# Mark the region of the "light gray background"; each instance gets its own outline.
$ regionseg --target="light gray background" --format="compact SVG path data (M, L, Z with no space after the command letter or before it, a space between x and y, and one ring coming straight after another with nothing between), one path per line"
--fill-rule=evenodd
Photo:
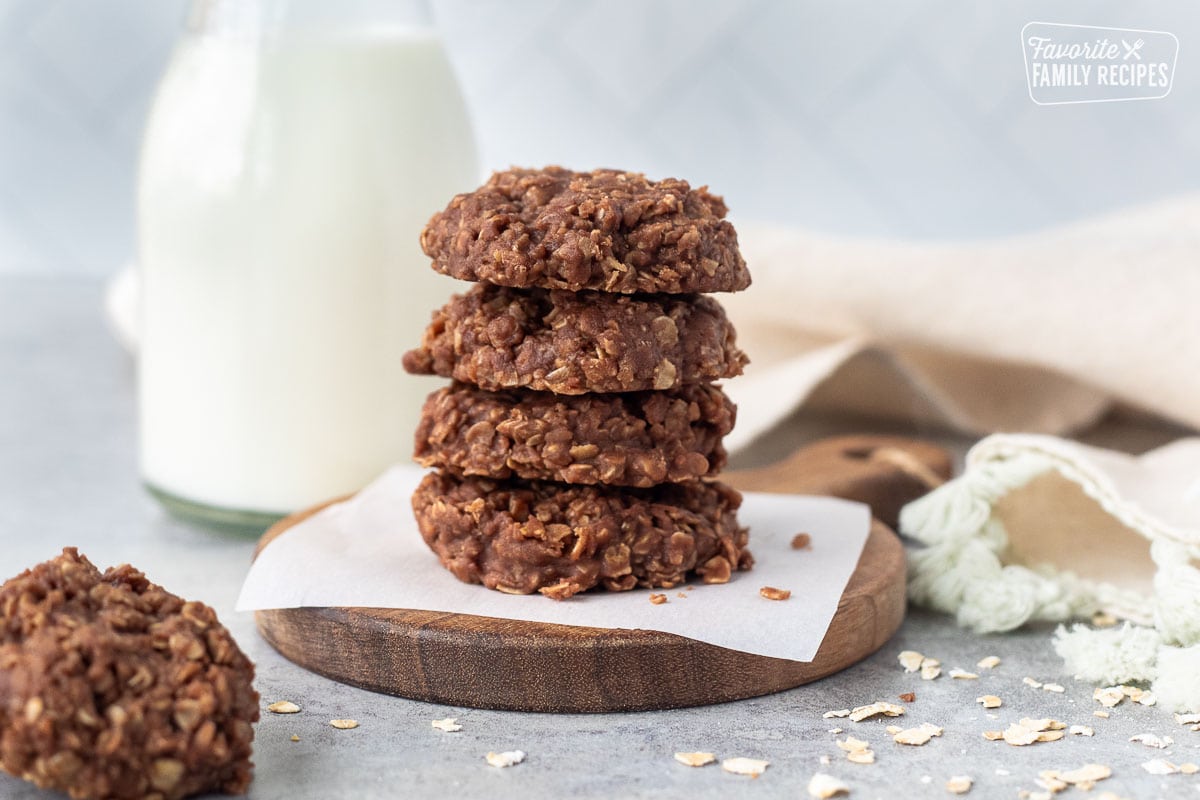
M1200 187L1199 4L1182 0L1142 5L1114 0L982 3L940 0L895 3L683 0L435 0L435 10L475 118L485 167L558 162L579 167L610 165L684 177L723 192L737 217L771 219L835 232L910 237L971 237L1017 231ZM153 89L183 18L184 0L0 0L0 272L107 274L133 255L133 184L140 131ZM1030 20L1168 30L1181 40L1175 88L1165 100L1065 107L1036 107L1028 97L1018 32Z

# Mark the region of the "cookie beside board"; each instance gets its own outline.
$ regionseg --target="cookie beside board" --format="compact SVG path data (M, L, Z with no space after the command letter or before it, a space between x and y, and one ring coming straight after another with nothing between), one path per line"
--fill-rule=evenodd
M56 558L25 571L0 587L0 604L6 624L0 630L0 767L43 788L56 789L74 797L116 800L155 797L171 800L206 792L244 793L251 782L252 725L259 717L258 696L252 685L255 669L208 606L171 595L128 564L101 572L72 547Z

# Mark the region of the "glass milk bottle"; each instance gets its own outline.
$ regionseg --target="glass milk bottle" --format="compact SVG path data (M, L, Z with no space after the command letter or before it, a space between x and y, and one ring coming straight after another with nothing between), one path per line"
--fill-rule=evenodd
M479 181L474 146L459 88L424 3L393 0L194 0L190 20L156 96L144 137L138 190L139 248L143 307L139 385L141 471L149 491L176 514L228 527L258 531L282 514L359 489L392 463L409 460L419 406L432 385L402 372L401 353L417 344L430 315L455 289L455 282L434 274L418 245L420 229L431 214Z

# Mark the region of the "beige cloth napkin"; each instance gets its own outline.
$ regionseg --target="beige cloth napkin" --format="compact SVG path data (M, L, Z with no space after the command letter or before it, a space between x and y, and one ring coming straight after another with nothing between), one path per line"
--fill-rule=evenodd
M725 387L740 408L737 428L727 442L734 449L747 445L803 404L934 423L972 435L1003 430L1061 434L1088 427L1117 401L1200 429L1200 195L1190 195L1101 218L1002 240L967 243L918 243L842 239L779 227L739 224L740 240L755 281L747 292L721 297L738 329L739 342L754 359L746 374Z

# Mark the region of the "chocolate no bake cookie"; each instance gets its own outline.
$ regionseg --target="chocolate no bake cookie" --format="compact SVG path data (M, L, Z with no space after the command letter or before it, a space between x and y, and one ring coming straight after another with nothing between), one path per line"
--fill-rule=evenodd
M742 496L723 484L696 481L685 484L666 484L650 489L625 489L510 480L501 482L437 472L426 475L413 496L413 507L422 537L443 563L460 580L515 594L541 593L558 600L599 585L615 590L674 587L693 575L707 583L726 583L735 569L748 569L753 560L746 548L748 533L735 519Z
M509 593L541 593L558 600L597 586L617 590L672 587L693 576L717 584L753 564L746 547L748 532L737 523L738 492L710 481L726 463L722 439L733 427L736 409L714 381L738 376L747 362L721 305L703 293L745 289L751 280L722 200L681 180L650 181L640 174L608 170L581 172L550 168L498 172L479 190L455 197L424 229L420 244L439 272L478 284L436 311L419 347L404 355L404 368L411 373L442 375L456 382L427 398L416 438L415 459L438 470L423 479L411 501L424 541L457 578Z
M562 394L673 389L684 384L739 376L748 359L736 346L734 329L720 305L709 297L694 295L627 295L535 289L523 290L480 284L436 311L419 348L404 354L404 368L413 373L443 375L490 390L522 387Z
M16 776L85 800L131 800L138 797L171 800L203 792L245 793L251 779L252 723L259 719L258 697L251 684L255 669L207 605L182 600L148 581L143 574L125 564L102 573L72 547L58 557L24 572L0 588L0 766Z
M750 285L750 276L740 252L734 227L724 219L726 207L722 199L677 178L651 182L642 174L609 170L574 172L557 166L538 170L516 169L496 173L477 191L456 196L445 210L434 215L421 235L421 244L436 270L456 278L508 286L633 293L697 293L741 290Z
M577 484L602 484L648 487L665 482L680 482L717 474L727 459L721 440L732 429L737 409L719 387L708 384L691 384L674 391L570 396L524 390L490 392L457 382L428 396L416 437L415 459L424 466L446 468L460 475L551 480Z

